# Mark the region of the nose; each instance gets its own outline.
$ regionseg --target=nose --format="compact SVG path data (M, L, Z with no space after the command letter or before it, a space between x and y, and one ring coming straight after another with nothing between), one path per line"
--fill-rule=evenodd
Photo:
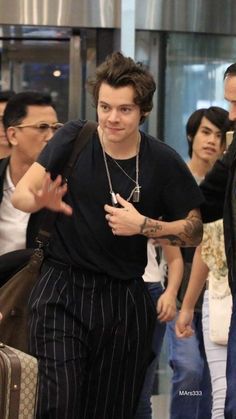
M214 145L218 144L221 140L221 135L220 137L218 132L216 133L212 132L208 139L208 141L209 143Z
M115 109L111 109L111 112L110 110L108 119L110 122L114 122L118 121L119 117L118 111Z
M208 137L208 142L212 144L213 142L214 144L217 138L217 136L212 132Z

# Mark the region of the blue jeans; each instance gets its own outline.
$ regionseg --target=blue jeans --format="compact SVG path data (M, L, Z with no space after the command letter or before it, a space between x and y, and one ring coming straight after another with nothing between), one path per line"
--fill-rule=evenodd
M164 323L160 323L157 319L155 329L153 337L153 351L155 355L154 359L147 369L145 379L141 393L137 409L135 416L135 419L152 419L152 412L151 399L156 370L157 368L162 345L166 327ZM163 287L161 283L157 282L152 283L148 282L150 283L145 283L150 293L155 305L156 305L159 298L163 292Z
M228 345L227 360L226 374L227 386L226 396L225 411L225 419L236 419L236 299L234 295L233 300L233 305L231 321L229 333Z
M167 338L169 350L169 363L173 371L171 395L170 414L170 419L206 419L211 418L211 411L212 403L210 375L203 343L201 313L194 313L193 327L196 333L191 337L182 339L177 338L175 332L175 319L167 324Z

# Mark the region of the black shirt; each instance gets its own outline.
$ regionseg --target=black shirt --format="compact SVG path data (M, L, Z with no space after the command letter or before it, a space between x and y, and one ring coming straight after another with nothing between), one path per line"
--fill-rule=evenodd
M68 182L68 192L64 198L67 203L73 207L73 216L67 216L60 213L57 218L55 228L48 251L51 257L75 267L88 269L97 272L103 272L121 279L129 279L143 274L147 261L147 238L141 235L125 237L114 236L105 218L104 204L111 204L111 200L108 182L101 145L97 133L95 133L80 155ZM141 132L141 138L139 162L139 183L141 187L141 197L140 202L134 204L140 213L151 218L157 219L161 217L168 221L184 218L191 209L199 207L203 199L196 183L186 165L177 153L169 146ZM60 173L69 157L77 131L81 125L82 121L73 121L66 124L45 147L38 159L39 163L54 175ZM119 193L125 200L129 196L134 184L107 155L114 193ZM135 179L135 157L130 159L118 161L131 178Z

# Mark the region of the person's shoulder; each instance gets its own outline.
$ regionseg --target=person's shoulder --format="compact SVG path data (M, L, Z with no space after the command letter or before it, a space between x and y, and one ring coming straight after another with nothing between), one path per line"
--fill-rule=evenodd
M79 120L72 120L67 122L59 129L56 132L48 143L44 150L45 150L46 155L47 154L49 150L54 150L54 152L64 153L64 149L72 146L76 138L78 133L83 126L85 122L85 121L81 120L77 119Z
M70 157L75 141L80 130L83 126L86 121L78 119L66 122L54 135L53 137L42 151L37 160L37 162L45 167L52 173L61 173L66 163Z
M62 130L70 132L73 131L77 131L77 130L82 128L86 121L87 120L75 119L77 120L73 120L67 121L59 131Z
M156 156L162 159L174 158L175 159L183 161L182 157L178 154L176 150L162 140L156 138L148 134L142 132L141 134L143 139L144 139L145 147L149 152L153 154L153 156Z
M83 126L86 121L78 119L79 120L72 120L67 122L58 130L54 136L54 138L61 138L61 137L66 139L69 140L72 138L74 139L79 130L82 129Z

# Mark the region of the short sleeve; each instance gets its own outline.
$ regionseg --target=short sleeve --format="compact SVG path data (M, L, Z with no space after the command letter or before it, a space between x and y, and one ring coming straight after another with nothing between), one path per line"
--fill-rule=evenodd
M83 125L83 121L70 121L57 131L53 137L48 143L38 157L37 162L43 166L47 171L51 173L52 177L54 177L58 174L61 174L66 164L70 157L73 147L73 145L79 129L81 129Z

